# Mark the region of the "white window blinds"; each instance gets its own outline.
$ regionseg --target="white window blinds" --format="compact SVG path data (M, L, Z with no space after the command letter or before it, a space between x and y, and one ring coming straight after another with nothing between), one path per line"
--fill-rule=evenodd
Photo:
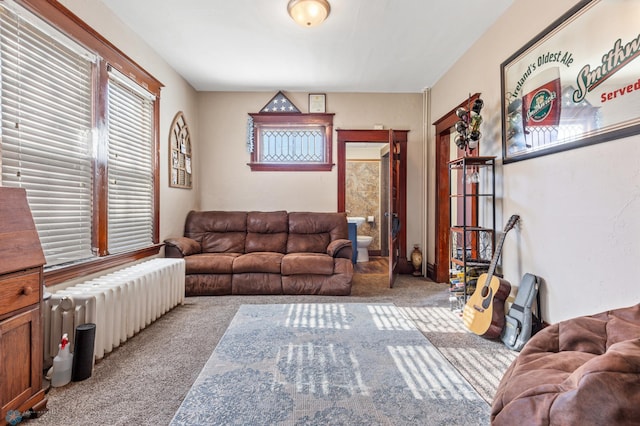
M84 259L92 256L92 94L92 69L95 59L93 55L27 12L18 10L8 2L1 2L0 7L0 92L2 185L25 188L48 266Z
M154 204L154 179L153 154L154 150L153 127L154 96L116 71L112 69L109 73L108 108L108 183L108 243L109 253L117 253L153 244Z

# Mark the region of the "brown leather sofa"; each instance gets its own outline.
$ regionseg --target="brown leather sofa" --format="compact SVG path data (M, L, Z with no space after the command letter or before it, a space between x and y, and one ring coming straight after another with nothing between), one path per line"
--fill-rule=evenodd
M244 294L293 294L350 295L353 272L351 242L348 238L348 225L345 213L288 212L284 211L265 212L191 211L186 218L184 236L165 240L165 257L184 257L186 264L185 296Z
M495 425L640 425L640 304L634 306L568 320L549 326L532 337L508 369L500 383L492 404L491 422Z

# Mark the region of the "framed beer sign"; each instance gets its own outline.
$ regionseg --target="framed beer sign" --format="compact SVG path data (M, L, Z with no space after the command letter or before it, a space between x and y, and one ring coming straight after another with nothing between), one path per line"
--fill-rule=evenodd
M508 59L501 64L502 116L502 143L504 164L624 137L640 133L640 1L606 0L583 0Z

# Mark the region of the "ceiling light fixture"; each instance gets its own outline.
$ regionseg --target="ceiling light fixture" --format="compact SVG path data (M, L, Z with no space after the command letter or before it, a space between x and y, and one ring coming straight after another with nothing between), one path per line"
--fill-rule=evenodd
M326 19L330 12L330 5L327 0L290 0L287 7L288 12L292 19L300 25L306 27L311 27L319 25Z

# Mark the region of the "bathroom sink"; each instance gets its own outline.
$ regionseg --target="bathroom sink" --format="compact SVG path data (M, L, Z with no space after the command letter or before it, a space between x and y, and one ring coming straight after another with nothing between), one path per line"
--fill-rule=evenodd
M363 217L347 217L348 222L351 223L355 223L358 227L364 223L365 222L365 218Z

